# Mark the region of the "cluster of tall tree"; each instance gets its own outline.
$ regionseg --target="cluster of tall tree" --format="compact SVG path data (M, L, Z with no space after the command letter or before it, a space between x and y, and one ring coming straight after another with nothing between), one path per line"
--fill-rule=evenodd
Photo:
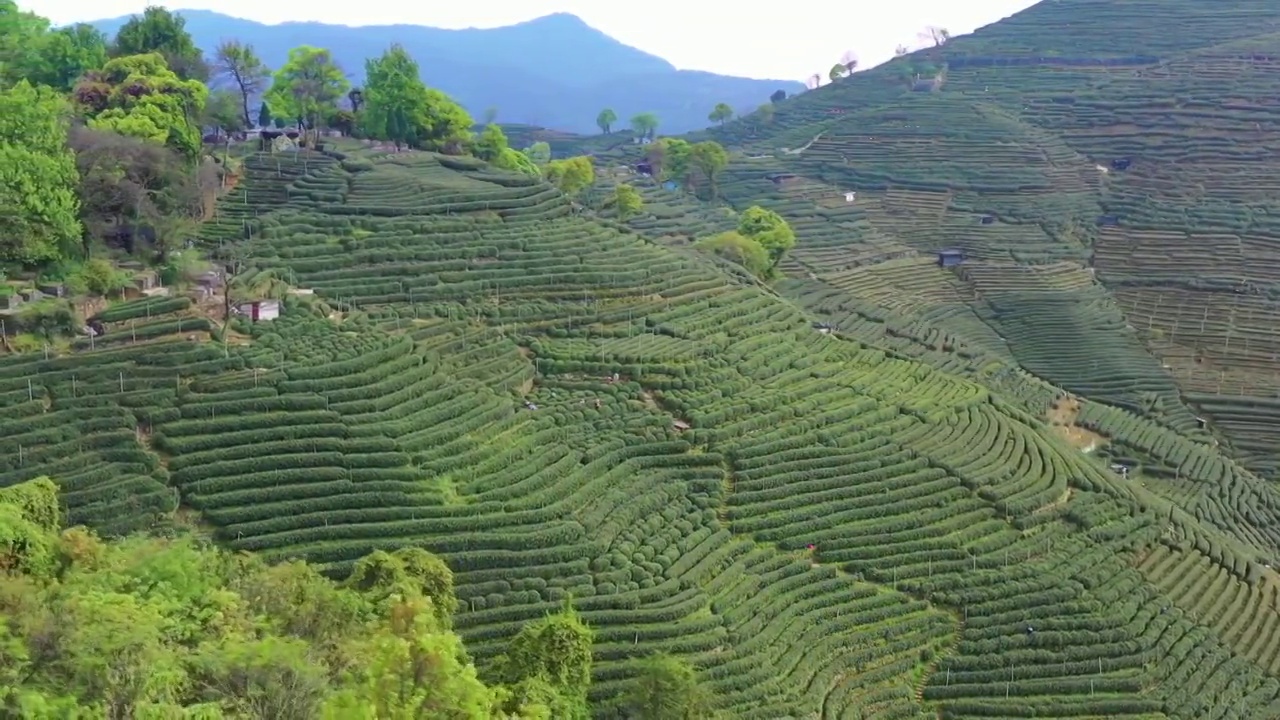
M521 628L494 663L479 671L451 626L457 604L451 571L441 559L419 548L375 552L357 561L348 577L335 582L300 560L271 565L249 555L227 553L185 534L165 538L135 536L106 542L83 528L63 529L56 485L46 478L0 489L0 716L28 718L157 718L325 720L585 720L592 715L587 699L591 678L593 632L570 607ZM615 703L627 717L679 720L712 718L711 701L687 662L661 655L637 660L632 681Z
M209 67L185 30L182 19L155 7L127 22L112 40L87 24L54 29L46 19L20 10L12 0L0 0L0 106L14 109L0 112L0 215L8 231L0 234L0 264L60 268L84 261L96 242L119 244L133 250L140 236L162 258L182 241L199 216L206 196L217 188L220 173L202 153L202 126L210 108Z
M648 146L647 158L654 176L663 181L669 180L685 184L685 188L697 195L710 198L718 194L717 182L729 159L727 151L718 143L711 141L691 143L684 139L664 137Z
M183 17L153 6L125 23L112 39L86 24L54 29L47 19L20 10L13 0L0 0L0 107L15 109L0 118L0 220L8 231L0 234L0 262L39 267L83 261L96 242L156 251L159 261L185 240L229 172L224 160L204 150L210 135L230 135L257 125L294 125L307 130L328 127L409 147L459 153L471 150L473 122L465 110L445 94L424 84L418 66L402 47L393 46L366 64L367 85L354 89L328 49L306 46L293 49L282 68L268 68L251 45L236 39L223 40L207 58L186 30Z
M785 255L797 242L794 232L785 219L775 212L759 206L751 206L740 215L738 228L703 239L697 243L698 247L740 265L754 275L763 280L769 280L776 276L778 266Z
M656 114L649 112L637 113L630 120L630 126L636 137L653 140L660 122ZM613 132L614 126L618 121L618 116L612 108L605 108L597 116L596 123L602 133L609 134Z

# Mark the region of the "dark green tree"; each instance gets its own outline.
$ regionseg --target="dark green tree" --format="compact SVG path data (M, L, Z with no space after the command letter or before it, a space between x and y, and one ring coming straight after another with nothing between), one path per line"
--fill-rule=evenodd
M710 720L716 716L712 706L712 695L699 683L695 670L685 661L666 654L660 654L634 662L635 675L624 696L624 706L633 720Z
M141 15L135 15L119 29L110 50L112 57L122 57L158 53L163 56L167 67L184 80L196 80L203 83L209 81L210 69L201 52L185 28L185 19L160 6L148 6Z

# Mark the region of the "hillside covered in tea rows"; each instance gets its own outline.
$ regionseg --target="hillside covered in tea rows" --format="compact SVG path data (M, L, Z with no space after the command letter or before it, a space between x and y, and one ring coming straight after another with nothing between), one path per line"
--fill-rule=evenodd
M639 660L661 652L691 664L719 711L732 718L1252 718L1280 716L1280 529L1268 416L1267 211L1266 36L1280 18L1272 5L1060 1L795 98L706 134L731 150L727 165L690 192L635 174L643 147L620 137L561 137L555 155L594 153L595 185L572 198L551 182L463 156L362 147L251 153L200 240L237 273L289 286L278 319L220 326L185 296L117 302L98 315L106 330L66 349L0 357L0 487L47 475L57 481L66 518L109 535L187 525L269 562L303 559L335 578L347 578L372 551L425 547L451 569L458 609L451 623L488 682L522 629L569 605L593 634L590 701L597 717L624 717ZM705 239L737 227L753 204L780 212L798 238L773 278L706 251ZM618 213L618 182L642 195L641 209ZM954 248L963 262L940 268L937 251Z
M21 448L3 458L5 483L39 472L59 479L69 520L116 532L147 528L182 503L228 547L272 560L303 558L341 578L368 552L420 544L443 557L453 572L460 608L454 624L483 669L524 624L559 609L567 598L595 633L592 697L604 708L624 689L632 659L663 651L692 661L724 710L737 717L922 717L938 706L955 718L1029 714L1196 717L1215 708L1246 718L1277 701L1280 684L1269 672L1280 638L1230 629L1272 617L1273 576L1256 558L1274 528L1272 488L1212 447L1114 406L1087 401L1079 419L1184 472L1184 483L1216 487L1219 512L1208 520L1079 452L1040 419L1061 392L1009 365L986 364L987 385L851 336L818 332L805 309L730 267L583 215L555 188L462 158L416 153L342 158L304 153L249 160L240 195L223 202L256 213L241 253L259 271L276 273L315 293L287 300L282 316L226 343L190 341L174 301L143 300L114 307L104 345L58 357L18 356L0 364L8 441ZM1204 609L1198 584L1229 590Z

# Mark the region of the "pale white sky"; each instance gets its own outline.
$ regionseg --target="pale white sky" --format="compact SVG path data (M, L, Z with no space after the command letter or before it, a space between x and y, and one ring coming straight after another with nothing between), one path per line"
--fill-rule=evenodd
M662 57L680 68L751 77L801 80L818 71L824 75L846 50L854 50L865 67L888 59L897 45L916 46L917 32L929 24L945 27L958 36L1035 4L1035 0L889 0L882 2L826 0L723 0L698 6L688 0L649 0L643 3L614 0L486 0L467 2L382 2L284 3L259 0L181 0L174 2L139 0L19 0L20 7L50 18L56 25L137 13L150 3L172 8L206 9L267 23L302 20L351 25L416 24L447 28L503 26L556 12L569 12L620 41Z

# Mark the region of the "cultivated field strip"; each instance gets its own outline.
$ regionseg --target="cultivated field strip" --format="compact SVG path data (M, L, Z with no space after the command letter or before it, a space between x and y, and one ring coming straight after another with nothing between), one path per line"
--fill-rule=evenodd
M0 453L0 487L47 475L56 477L63 490L62 499L70 522L89 524L109 533L125 533L165 522L178 505L178 495L168 483L168 472L148 448L154 426L178 415L177 402L191 382L202 377L244 367L243 358L229 357L211 344L192 342L207 337L212 325L206 317L192 314L188 299L160 297L118 304L98 315L105 335L77 340L72 345L80 353L60 358L55 350L8 358L0 363L0 405L5 411L0 426L4 451Z

